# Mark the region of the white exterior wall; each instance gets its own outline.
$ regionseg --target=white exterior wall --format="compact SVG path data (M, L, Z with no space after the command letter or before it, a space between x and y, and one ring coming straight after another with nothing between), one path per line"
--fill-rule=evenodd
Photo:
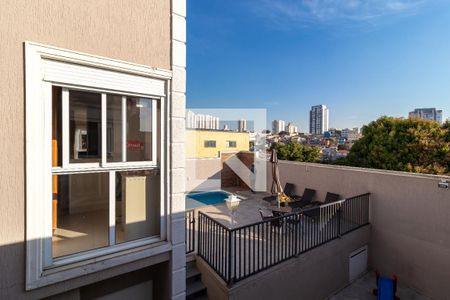
M171 264L172 281L171 284L171 299L185 299L186 295L186 266L185 243L185 222L184 218L185 204L185 157L184 153L185 129L186 78L186 0L172 0L172 64L173 76L171 90L171 99L170 126L169 130L171 146L170 157L171 180L170 184L171 200L171 227L170 232L172 245Z

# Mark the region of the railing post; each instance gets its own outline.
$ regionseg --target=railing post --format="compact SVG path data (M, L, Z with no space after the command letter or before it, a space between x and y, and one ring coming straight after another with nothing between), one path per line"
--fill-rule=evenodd
M299 239L299 233L301 229L300 226L300 214L302 213L298 213L295 215L295 219L296 218L294 222L295 226L294 235L294 247L295 255L297 258L299 254L298 251L298 243L300 242Z
M233 265L232 262L233 257L232 252L232 237L233 231L232 229L228 229L228 276L227 281L228 285L231 285L233 280L233 278L232 273L233 275L232 268Z
M339 205L338 212L338 218L337 231L337 235L340 239L341 235L341 219L342 215L341 212L342 208L342 204L346 202L345 201L343 202Z

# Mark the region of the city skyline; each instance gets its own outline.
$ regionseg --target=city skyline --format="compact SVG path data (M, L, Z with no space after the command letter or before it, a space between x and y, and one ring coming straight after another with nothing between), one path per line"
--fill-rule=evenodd
M188 2L188 10L191 17L187 33L190 47L187 56L189 75L187 83L187 103L188 107L237 108L265 108L268 112L268 120L278 119L289 120L298 125L300 131L308 131L309 108L318 103L325 103L333 113L330 117L330 127L360 127L382 116L405 117L416 107L438 107L444 111L443 121L447 118L450 110L450 86L447 81L450 76L450 41L444 37L450 36L450 4L440 1L380 1L372 6L346 7L319 1L315 11L288 0L263 1L257 6L249 0L227 3L213 0L205 3Z

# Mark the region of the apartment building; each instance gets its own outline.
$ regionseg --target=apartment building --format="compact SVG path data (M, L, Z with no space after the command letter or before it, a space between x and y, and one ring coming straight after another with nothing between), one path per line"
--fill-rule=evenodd
M284 130L290 134L297 134L298 132L298 127L292 123L290 121Z
M285 130L285 121L283 120L273 120L272 123L272 133L274 134L278 134L280 132Z
M0 147L3 161L1 170L0 255L0 299L40 299L50 297L54 299L114 299L132 297L136 299L185 299L184 182L184 156L177 153L184 153L186 48L186 5L184 0L168 1L149 0L125 1L54 1L46 0L34 2L19 0L2 2L0 13L0 34L2 41L0 52L1 111L0 131L5 140Z
M231 152L248 151L250 143L249 144L250 136L248 132L247 132L216 130L206 130L196 129L198 130L186 129L186 158L190 159L195 158L218 158L222 152Z
M201 129L218 130L219 128L220 121L219 117L214 116L206 114L195 113L195 112L191 110L187 110L186 113L186 128L195 129Z
M317 106L312 106L310 112L310 133L316 135L320 135L324 133L326 131L328 131L329 125L329 112L328 108L324 105L315 105Z
M414 117L428 120L435 121L441 124L443 123L443 114L442 110L438 110L435 108L417 108L413 111L409 112L409 118Z

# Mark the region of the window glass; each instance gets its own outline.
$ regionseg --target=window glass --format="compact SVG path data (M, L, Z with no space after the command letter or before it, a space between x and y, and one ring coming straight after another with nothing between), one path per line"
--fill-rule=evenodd
M62 160L62 100L62 88L54 86L52 88L52 167L61 166Z
M107 95L107 128L106 132L107 138L107 162L118 162L122 161L122 100L122 96L114 95Z
M81 91L69 90L70 138L70 163L99 162L101 161L101 94Z
M127 153L127 161L151 161L152 159L152 100L147 98L133 97L127 97L126 102L127 112L126 110L127 129L126 127L127 137L126 145Z
M229 148L236 148L237 143L235 142L237 141L226 141L226 147Z
M155 236L160 234L160 181L159 170L148 170L144 171L138 171L116 172L116 242L118 243L148 237Z
M216 147L216 141L212 140L206 140L204 143L204 147L208 148L212 148Z
M58 186L54 190L54 199L56 206L53 217L56 222L56 227L53 231L52 246L53 257L57 257L103 247L109 244L108 238L109 234L109 196L108 173L89 173L87 174L55 175Z

